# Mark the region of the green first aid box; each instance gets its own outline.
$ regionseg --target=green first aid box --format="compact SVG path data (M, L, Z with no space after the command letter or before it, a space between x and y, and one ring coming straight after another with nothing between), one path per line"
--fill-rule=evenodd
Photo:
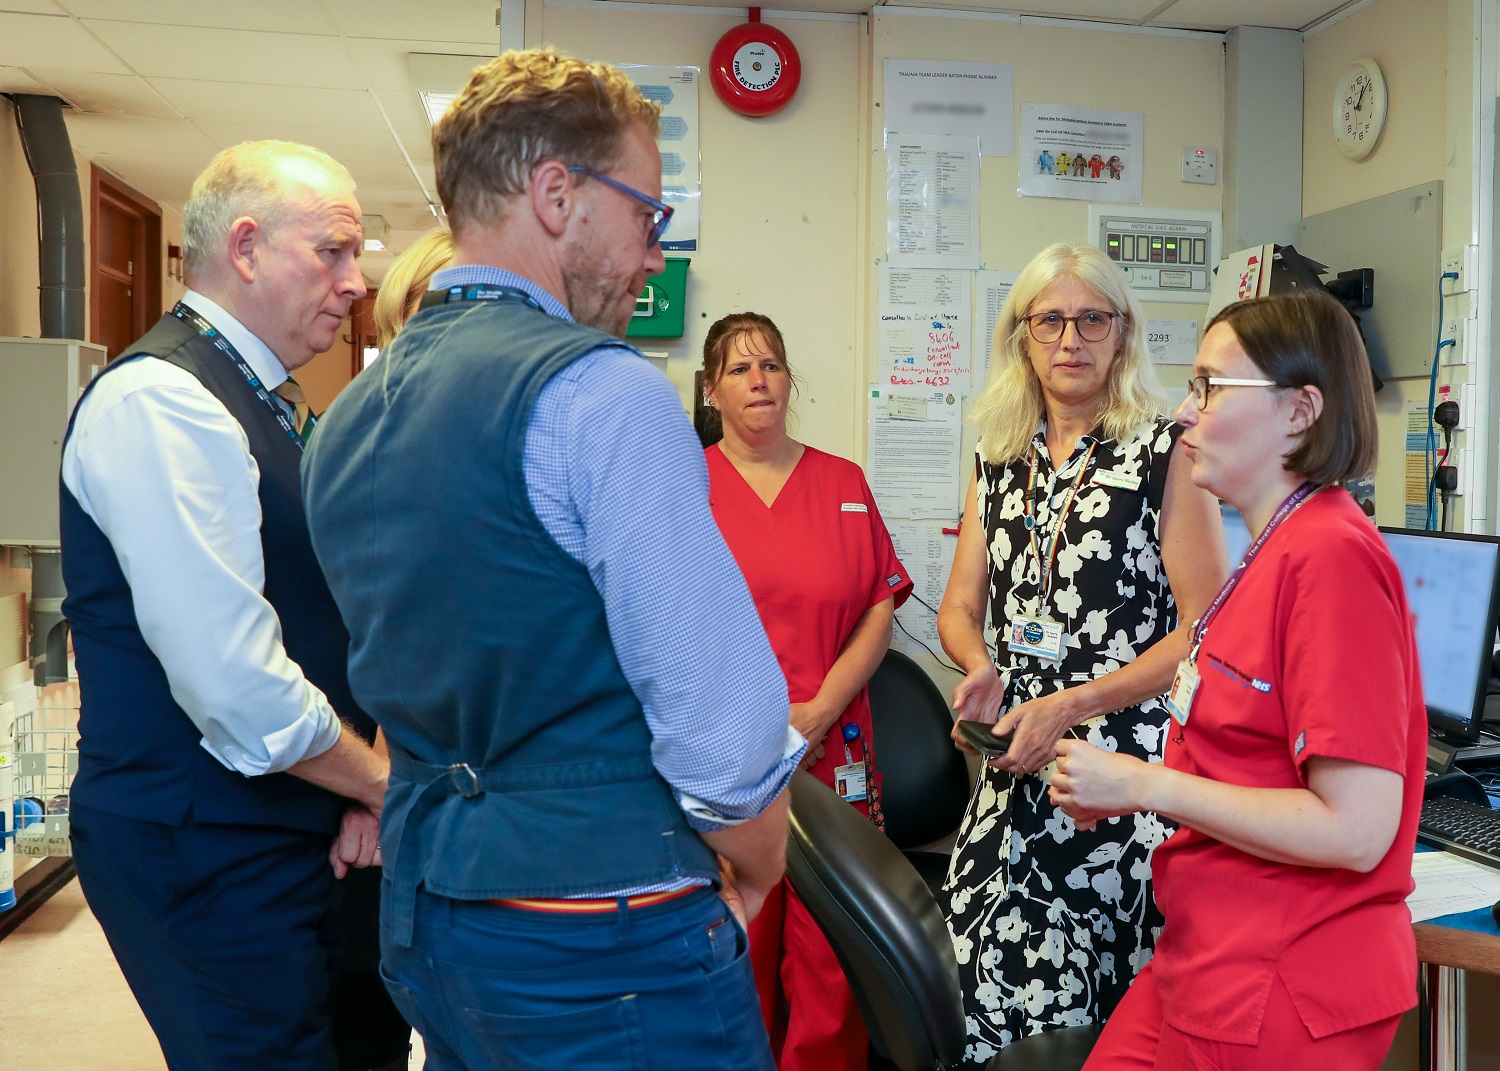
M646 288L637 298L636 307L626 333L626 338L680 338L685 333L686 281L690 258L666 257L664 272L648 277Z

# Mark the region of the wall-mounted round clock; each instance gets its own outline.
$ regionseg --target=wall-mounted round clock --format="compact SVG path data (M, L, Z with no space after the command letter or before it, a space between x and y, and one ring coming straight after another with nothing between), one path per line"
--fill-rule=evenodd
M791 101L800 83L801 61L795 46L784 32L760 22L760 8L751 7L750 22L733 28L721 37L712 51L710 63L711 84L722 101L732 110L742 115L761 117L778 111Z
M1354 160L1362 160L1372 151L1381 134L1387 113L1388 95L1386 84L1377 62L1370 58L1360 58L1351 62L1342 73L1335 89L1332 114L1334 141L1343 154Z

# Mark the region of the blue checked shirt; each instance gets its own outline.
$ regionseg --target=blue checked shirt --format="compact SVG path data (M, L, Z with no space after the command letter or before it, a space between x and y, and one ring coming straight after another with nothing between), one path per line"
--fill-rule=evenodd
M785 787L807 744L790 726L786 684L743 578L712 518L703 453L672 384L633 349L607 345L584 356L549 381L538 396L524 446L523 471L529 498L544 528L566 552L586 567L604 603L608 625L624 675L640 701L653 739L652 763L674 791L692 826L704 832L731 826L762 813ZM571 321L571 314L555 297L525 278L493 267L470 265L446 269L433 277L433 290L479 283L515 287L533 296L548 314ZM625 894L675 888L676 884L620 891Z

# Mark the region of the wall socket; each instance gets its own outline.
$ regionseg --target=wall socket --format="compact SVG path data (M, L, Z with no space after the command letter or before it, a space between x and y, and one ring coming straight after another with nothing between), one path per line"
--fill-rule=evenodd
M1465 365L1470 362L1466 345L1466 334L1467 320L1455 315L1444 319L1441 325L1439 342L1453 341L1454 345L1444 348L1440 363L1444 365Z
M1454 274L1457 278L1442 278L1442 294L1449 296L1461 294L1474 288L1474 281L1477 270L1477 247L1472 244L1443 250L1442 255L1442 275Z

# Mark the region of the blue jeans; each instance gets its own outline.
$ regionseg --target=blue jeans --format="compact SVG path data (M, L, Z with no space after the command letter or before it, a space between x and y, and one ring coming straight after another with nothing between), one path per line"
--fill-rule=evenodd
M413 946L400 948L382 925L382 973L398 1007L424 1038L428 1071L557 1071L564 1068L582 1071L770 1071L774 1068L753 982L744 933L717 894L706 889L657 905L581 916L536 912L479 901L459 901L417 891ZM389 901L392 883L385 881L382 895Z

